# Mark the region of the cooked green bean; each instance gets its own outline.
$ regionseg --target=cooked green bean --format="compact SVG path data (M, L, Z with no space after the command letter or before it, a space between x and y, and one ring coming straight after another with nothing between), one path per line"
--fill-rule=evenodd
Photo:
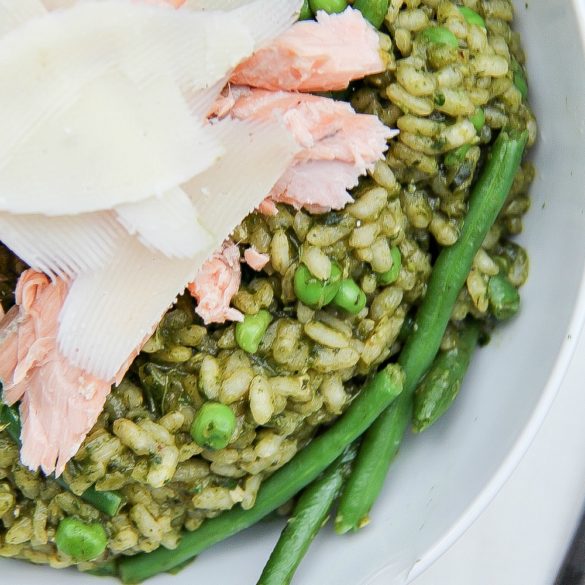
M342 493L336 524L337 532L343 532L366 525L368 515L381 489L389 467L397 452L404 433L412 416L413 394L419 381L429 368L438 350L458 295L469 273L474 257L503 206L519 167L527 140L527 132L502 131L493 145L487 162L473 190L466 219L463 225L459 240L453 245L442 250L435 263L424 299L417 313L413 332L407 340L399 358L406 376L403 394L376 421L365 435L351 475Z
M353 402L346 412L330 428L314 439L290 461L266 480L259 491L254 507L248 510L234 508L206 522L194 532L185 532L176 549L170 550L162 547L148 554L142 553L136 556L123 558L119 565L119 573L123 583L138 583L159 573L167 571L193 557L215 544L251 526L283 504L318 477L320 473L339 457L346 447L362 434L387 406L401 393L404 376L400 366L390 365L375 375Z
M115 577L117 573L117 569L116 565L114 561L111 560L106 562L97 564L97 566L89 570L83 570L82 572L98 577Z
M518 312L520 305L520 297L518 291L511 283L506 276L500 274L490 277L488 283L488 298L491 311L495 318L499 320L505 320L510 318Z
M434 361L431 367L415 391L413 418L413 426L415 431L422 432L436 422L450 407L458 394L469 365L471 358L478 343L480 331L479 324L474 321L469 321L458 336L455 347L447 351L440 352Z
M328 468L321 477L316 480L303 491L265 567L257 585L288 585L291 581L297 568L302 560L312 542L327 519L333 504L345 479L348 475L357 449L355 445L349 445L341 457Z
M380 28L388 11L389 4L389 0L355 0L353 4L353 8L359 10L368 21L376 28Z
M94 486L90 486L80 497L85 501L100 511L112 517L118 513L123 502L123 498L118 492L110 491L97 491ZM16 408L8 406L2 402L0 392L0 429L4 428L9 435L16 443L20 444L21 424L19 413ZM67 484L61 477L56 480L61 487L70 490Z
M113 491L100 491L96 490L95 486L91 486L80 495L80 498L100 511L112 517L117 515L124 501L122 496L119 492ZM56 480L59 485L65 489L69 490L70 488L63 478L57 478Z
M341 494L335 522L335 531L339 534L343 534L351 530L356 530L363 527L369 523L368 513L382 487L387 467L381 468L380 462L392 461L399 448L405 429L411 416L412 408L410 400L402 400L400 396L383 414L368 431L364 439L368 439L369 445L367 449L361 446L350 475L343 488ZM380 428L376 433L372 433L375 424ZM380 421L384 421L384 426L380 427Z

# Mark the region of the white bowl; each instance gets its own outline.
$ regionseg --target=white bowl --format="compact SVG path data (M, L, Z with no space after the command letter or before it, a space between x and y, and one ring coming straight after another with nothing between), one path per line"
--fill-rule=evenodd
M539 172L532 190L533 204L521 240L531 255L531 276L523 292L522 315L495 334L490 345L477 354L464 388L454 408L437 425L420 437L409 438L392 470L368 528L355 535L337 538L328 527L321 533L298 572L295 583L327 585L389 585L406 583L424 570L463 533L499 490L529 445L554 398L565 371L585 313L585 296L582 286L585 258L585 157L582 149L585 126L585 64L580 29L585 30L585 1L522 0L517 2L517 25L521 31L528 59L531 102L539 120L540 138L533 155ZM220 585L254 585L282 525L273 521L254 528L203 554L194 564L175 577L162 576L150 582L156 584L214 583ZM2 582L12 585L80 585L98 582L73 570L60 572L19 562L1 560ZM117 583L103 578L100 583Z

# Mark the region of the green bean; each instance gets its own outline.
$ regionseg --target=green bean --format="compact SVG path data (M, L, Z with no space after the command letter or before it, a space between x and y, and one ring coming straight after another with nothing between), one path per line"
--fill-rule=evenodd
M319 474L341 455L345 448L363 433L385 408L400 394L404 377L400 367L390 365L375 375L355 399L347 410L330 428L314 439L292 459L264 482L258 494L254 507L248 510L237 507L207 521L197 531L184 533L177 547L173 551L162 547L150 553L120 559L119 573L123 583L138 583L161 572L166 571L194 557L211 546L249 527L285 503L298 492L317 478Z
M474 127L477 132L481 131L485 124L485 111L481 108L477 108L472 116L469 118Z
M468 24L476 25L485 29L486 29L486 25L484 20L478 13L471 9L465 6L458 6L458 9Z
M330 14L333 13L338 13L343 12L347 7L349 3L345 0L309 0L309 5L313 13L315 13L322 10Z
M183 571L195 561L197 559L190 559L185 562L174 567L167 572L169 574L175 576L179 574Z
M397 280L400 273L401 268L402 264L402 259L400 251L396 245L391 248L391 256L393 261L392 266L389 270L383 273L378 274L377 277L378 282L383 285L387 285L391 284Z
M308 0L304 0L299 16L299 20L307 20L312 19L313 16L309 5L309 1Z
M245 315L244 320L236 324L235 337L236 341L240 347L245 351L252 354L256 353L264 335L272 319L271 313L265 310L260 310L257 314L251 315Z
M359 10L368 21L376 28L380 28L388 11L389 4L389 0L356 0L353 4L353 8Z
M316 480L303 491L261 575L257 585L288 585L291 581L297 568L305 555L311 543L327 520L332 505L338 494L341 487L351 468L351 464L356 454L356 446L352 444L347 448L342 456L327 469L321 477Z
M444 27L438 26L429 26L421 31L419 34L419 38L430 43L440 45L446 45L452 48L458 48L459 42L457 38L452 31Z
M389 467L398 451L401 440L412 416L413 394L419 381L429 368L438 350L457 297L467 277L476 253L504 204L520 164L527 139L527 133L508 132L502 131L493 145L487 162L472 192L468 212L458 241L453 245L442 250L435 263L423 301L417 312L413 332L407 340L399 358L406 376L403 394L376 421L365 435L351 475L341 495L336 528L339 533L366 525L369 512L381 489Z
M331 274L328 280L320 280L311 274L309 270L304 264L300 264L295 272L294 279L294 288L295 294L300 301L310 307L318 309L332 302L340 287L341 283L342 273L341 269L337 263L333 262L331 266Z
M334 304L352 314L358 314L365 306L367 301L366 296L362 289L351 279L346 279L341 282L340 287L333 300Z
M397 452L406 426L410 418L412 409L410 401L399 398L383 413L384 418L379 417L363 438L368 438L370 446L366 451L361 447L350 475L342 490L335 522L335 531L339 534L343 534L351 530L356 530L363 527L369 523L368 513L382 487L385 475L379 471L380 462L392 460ZM371 432L375 425L379 426L382 419L386 425L373 436ZM375 440L375 456L373 456L372 444ZM380 436L381 431L384 435Z
M229 406L215 402L205 402L197 413L191 427L191 435L194 441L202 447L216 450L225 448L229 443L236 427L236 418L234 413Z
M505 320L510 318L518 312L520 305L520 297L518 291L508 279L505 275L499 274L490 278L488 282L488 288L487 293L491 311L495 318L499 320Z
M97 564L96 566L88 570L82 570L82 572L93 576L100 577L115 577L117 572L117 568L115 562L112 560Z
M478 343L480 332L479 324L475 321L469 321L459 335L454 348L438 354L429 370L417 388L414 397L413 425L415 432L422 432L436 422L451 406L459 392L473 353Z
M95 486L91 486L81 494L80 498L100 511L112 517L116 516L120 510L124 501L122 496L119 492L113 491L100 491L96 490ZM70 490L69 486L63 478L57 478L56 480L59 485L65 489Z
M118 492L110 491L97 491L94 486L90 486L80 497L85 501L100 511L113 517L118 513L123 502L123 498ZM0 431L4 426L4 429L15 442L20 445L21 423L19 414L16 408L7 406L2 401L0 392ZM65 489L69 490L67 483L61 478L55 479L59 485Z
M103 554L106 548L108 539L105 530L101 524L97 523L86 524L78 519L70 517L66 517L60 522L55 535L55 543L59 551L70 557L77 562L85 562L93 560L97 558Z

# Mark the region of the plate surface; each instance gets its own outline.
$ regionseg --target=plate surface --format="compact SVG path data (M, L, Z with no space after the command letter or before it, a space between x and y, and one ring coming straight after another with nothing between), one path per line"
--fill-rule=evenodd
M514 322L496 332L491 344L477 355L457 404L445 418L421 437L409 437L388 478L381 498L373 512L371 526L357 534L340 539L328 528L321 533L299 571L295 583L307 585L394 585L406 583L420 573L457 539L484 508L506 480L531 441L555 395L564 374L585 312L585 296L582 285L585 260L585 165L583 150L585 123L585 61L581 44L576 43L584 5L580 1L525 0L516 3L518 21L527 55L532 104L536 112L540 129L539 143L533 154L538 172L532 191L533 203L521 241L531 255L531 276L523 292L523 311ZM202 555L194 564L176 577L163 576L148 582L154 585L205 583L225 585L254 585L281 527L277 522L266 522ZM55 571L14 561L0 560L1 582L13 585L85 585L99 581L72 571ZM99 583L117 583L103 578Z

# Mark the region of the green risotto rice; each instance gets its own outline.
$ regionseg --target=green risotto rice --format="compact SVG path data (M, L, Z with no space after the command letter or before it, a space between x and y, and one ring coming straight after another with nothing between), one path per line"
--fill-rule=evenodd
M528 104L523 52L518 34L511 29L513 13L511 0L391 0L381 40L387 55L387 71L353 85L340 99L348 99L357 111L376 115L388 126L401 129L384 158L353 192L356 201L341 211L315 215L281 204L275 217L252 213L236 229L232 238L243 250L251 246L271 259L260 273L244 267L241 288L231 303L247 317L263 315L246 341L235 324L205 327L194 311L194 299L184 294L168 312L118 388L114 388L97 423L63 473L70 491L38 472L31 472L19 463L19 448L6 431L0 431L0 555L63 568L76 563L55 545L58 523L67 516L102 525L107 535L107 548L96 561L77 564L81 570L90 570L118 556L175 547L183 530L196 531L203 521L237 505L250 509L263 480L293 457L324 426L335 420L350 404L367 375L397 354L425 288L439 249L457 242L471 188L495 135L504 127L529 131L529 146L536 140L536 123ZM441 346L445 350L453 346L458 324L469 315L482 321L485 333L498 322L489 299L490 279L501 276L518 289L528 276L528 255L512 238L522 231L522 219L531 204L527 193L535 171L528 162L520 170L503 210L477 255ZM225 448L207 451L192 439L192 425L203 405L215 401L231 409L236 424ZM300 266L315 278L329 278L335 266L348 284L346 299L319 307L302 303L294 282ZM0 299L6 310L12 303L15 280L24 267L4 248L0 254ZM111 518L78 497L93 484L97 490L117 490L123 497L122 509ZM474 10L479 21L461 6ZM356 293L355 311L349 303Z

